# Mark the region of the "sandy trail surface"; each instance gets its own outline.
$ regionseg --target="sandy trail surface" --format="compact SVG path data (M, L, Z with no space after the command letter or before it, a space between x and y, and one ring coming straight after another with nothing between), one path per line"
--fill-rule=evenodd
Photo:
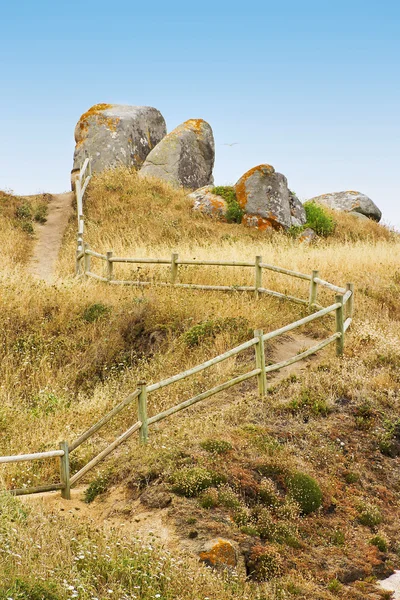
M69 218L73 210L74 192L52 195L48 207L47 219L45 223L36 225L36 231L37 239L32 256L29 263L28 268L29 273L38 279L43 280L49 283L53 283L55 272L55 267L65 230L67 226Z

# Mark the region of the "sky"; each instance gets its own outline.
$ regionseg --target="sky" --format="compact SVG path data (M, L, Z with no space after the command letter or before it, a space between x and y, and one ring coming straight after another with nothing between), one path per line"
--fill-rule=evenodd
M271 0L240 2L220 0L151 2L133 0L95 1L16 0L1 4L2 39L0 55L0 188L20 194L68 191L74 146L73 131L79 116L95 103L110 103L154 106L162 112L169 131L188 118L203 118L212 125L216 144L215 182L219 185L235 183L244 172L260 163L269 163L288 178L289 187L303 200L323 193L353 189L369 195L382 211L384 221L400 228L400 3L396 0L335 0Z

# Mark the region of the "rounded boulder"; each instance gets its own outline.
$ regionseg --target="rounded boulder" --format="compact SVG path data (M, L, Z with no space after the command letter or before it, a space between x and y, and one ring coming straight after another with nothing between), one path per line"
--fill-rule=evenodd
M190 119L179 126L164 138L148 155L139 173L140 177L155 177L166 181L175 187L183 187L193 189L198 189L213 183L213 171L215 156L215 147L213 133L210 125L202 119Z
M243 218L243 224L261 229L273 228L277 230L282 229L288 229L291 225L291 210L289 199L290 194L285 176L275 171L273 166L266 164L262 164L251 169L244 174L235 185L235 190L238 202L240 206L246 213Z
M324 194L310 199L310 201L323 205L335 210L354 213L359 213L369 218L379 222L382 216L380 209L376 205L368 196L358 191L351 191L346 191Z
M121 165L139 168L153 148L159 143L166 134L166 126L164 118L156 108L144 106L132 106L102 103L93 106L81 116L75 128L75 148L72 173L78 172L86 157L91 156L92 172L98 172Z

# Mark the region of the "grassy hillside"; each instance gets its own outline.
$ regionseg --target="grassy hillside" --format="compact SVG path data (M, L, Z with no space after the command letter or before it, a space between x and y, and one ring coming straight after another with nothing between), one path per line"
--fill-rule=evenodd
M97 530L85 521L53 513L1 495L0 542L4 571L0 576L0 599L7 598L187 598L377 598L373 580L399 565L400 427L399 333L400 247L398 236L378 224L335 213L336 233L309 247L284 234L259 232L194 214L185 195L159 182L144 182L125 169L95 177L87 192L85 211L88 242L94 250L126 256L169 257L173 251L186 258L245 260L260 254L266 262L309 273L318 267L321 276L337 284L356 283L356 316L347 336L344 359L337 359L331 346L307 364L305 371L269 382L268 397L260 399L252 381L197 405L150 430L149 446L143 451L134 438L87 477L96 510L114 489L122 490L125 504L118 513L120 521L133 522L132 506L142 494L166 493L173 500L163 514L181 542L169 551L160 548L142 549L119 533ZM138 380L154 382L195 365L249 338L256 327L268 331L309 313L306 308L266 297L258 301L246 294L172 290L165 288L121 288L74 280L75 220L71 221L59 260L60 284L48 287L20 275L33 242L31 234L23 231L15 213L19 200L8 195L2 205L0 233L5 249L1 282L0 455L53 449L61 438L70 441L135 388ZM206 372L150 396L149 413L154 414L254 365L252 351ZM245 559L250 582L242 575L218 574L198 564L194 551L203 540L220 537L234 541ZM59 478L56 460L3 466L0 473L4 487L19 487ZM253 274L243 269L219 269L215 267L180 267L180 282L252 284ZM137 419L134 406L72 455L74 471ZM265 271L265 286L307 298L307 283ZM167 268L115 265L120 278L166 280ZM302 333L319 340L335 327L329 316L323 323L303 328ZM49 558L44 565L37 547L47 545ZM332 293L321 291L319 299L324 305L332 300ZM93 259L94 272L101 273L102 264ZM275 349L272 343L267 349L268 361Z

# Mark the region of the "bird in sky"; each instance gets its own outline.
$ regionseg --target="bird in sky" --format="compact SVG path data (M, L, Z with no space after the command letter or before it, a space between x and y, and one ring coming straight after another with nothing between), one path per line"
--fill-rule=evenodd
M238 145L238 143L236 142L232 143L224 143L223 145L229 146L231 147L235 145Z

